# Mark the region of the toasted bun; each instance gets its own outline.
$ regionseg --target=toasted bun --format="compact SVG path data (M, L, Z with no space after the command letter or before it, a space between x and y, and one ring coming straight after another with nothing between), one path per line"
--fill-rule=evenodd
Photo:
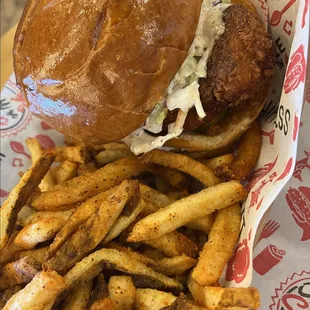
M119 140L132 132L143 124L152 109L163 97L170 82L186 58L188 50L194 38L198 22L202 0L122 0L118 1L106 0L62 1L28 0L16 34L14 48L14 64L17 81L23 92L31 111L50 125L66 135L76 139L95 144Z

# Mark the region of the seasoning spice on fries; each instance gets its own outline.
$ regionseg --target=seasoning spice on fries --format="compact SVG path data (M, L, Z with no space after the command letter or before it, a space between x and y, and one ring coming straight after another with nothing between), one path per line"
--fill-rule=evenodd
M166 306L171 304L175 301L176 297L170 293L165 292L153 289L137 289L136 293L135 308L136 309L146 310L149 309L160 309Z
M75 163L68 160L65 160L60 166L55 173L55 177L56 183L57 185L62 184L68 181L73 178L77 175L77 171L78 165Z

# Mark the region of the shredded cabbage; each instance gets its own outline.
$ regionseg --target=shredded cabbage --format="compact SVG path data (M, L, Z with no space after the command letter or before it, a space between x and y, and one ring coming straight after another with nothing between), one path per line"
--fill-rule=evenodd
M199 117L204 119L205 113L200 98L198 80L207 76L207 62L215 42L224 31L225 27L222 18L223 11L230 5L226 3L230 0L225 0L225 3L219 3L213 4L212 0L204 0L202 4L200 17L194 40L189 50L188 56L181 67L172 80L167 90L167 95L164 101L155 106L143 127L138 129L129 136L125 141L130 141L132 151L136 154L147 152L155 148L163 146L165 142L173 138L177 137L182 133L184 122L176 122L168 126L168 135L155 137L150 135L144 130L154 133L158 133L162 131L163 122L166 117L168 110L172 110L179 109L184 112L184 121L189 110L194 106Z

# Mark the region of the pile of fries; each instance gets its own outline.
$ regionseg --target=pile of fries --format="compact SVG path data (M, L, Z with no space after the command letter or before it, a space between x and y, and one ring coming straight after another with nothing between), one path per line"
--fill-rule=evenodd
M26 141L34 164L26 173L21 172L19 182L1 208L0 262L1 266L0 287L1 309L37 310L56 309L152 309L258 309L260 304L258 291L254 288L223 288L219 286L219 280L237 244L241 220L241 202L247 198L247 192L241 182L247 177L256 164L261 148L260 126L255 122L230 153L208 158L205 152L190 153L155 150L140 157L135 157L124 143L114 143L91 147L67 142L66 148L42 149L38 141L30 138Z

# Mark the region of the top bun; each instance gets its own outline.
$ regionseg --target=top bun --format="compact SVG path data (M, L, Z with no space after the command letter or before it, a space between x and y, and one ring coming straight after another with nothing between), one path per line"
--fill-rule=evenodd
M82 0L78 1L66 0L59 1L37 0L28 0L27 4L17 30L14 47L14 64L17 82L24 94L31 111L57 130L75 139L93 144L104 143L121 139L142 125L155 105L163 99L170 82L184 61L194 38L199 18L202 0Z

